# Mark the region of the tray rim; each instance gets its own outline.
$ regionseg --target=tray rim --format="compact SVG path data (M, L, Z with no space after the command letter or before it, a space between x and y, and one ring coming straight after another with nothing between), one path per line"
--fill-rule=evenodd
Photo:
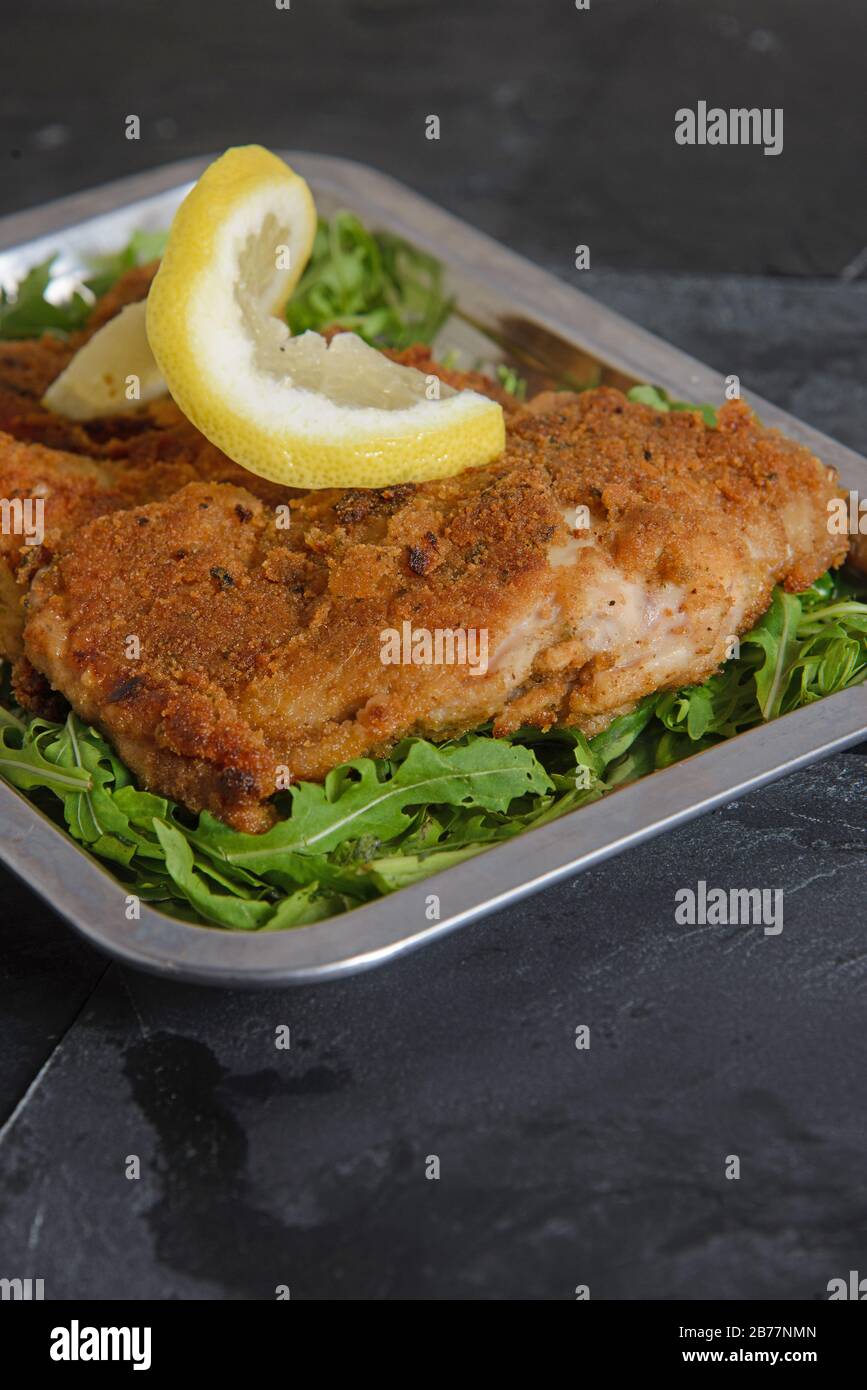
M607 797L377 901L324 921L281 933L255 933L256 947L242 933L185 923L143 903L138 921L127 921L125 887L16 789L0 781L0 858L89 941L118 960L150 972L195 982L235 986L304 984L370 968L424 944L824 756L854 744L867 734L867 684L820 701L621 789ZM723 377L378 170L357 161L293 151L279 152L319 187L331 186L352 207L377 205L390 228L435 251L454 280L467 279L478 293L503 297L555 334L632 376L683 394L721 396ZM44 254L43 240L184 188L211 160L208 156L164 165L0 219L0 268L6 254ZM867 460L750 392L743 395L766 421L785 429L839 469L842 478L866 481ZM439 921L427 922L424 909L431 893L451 908ZM569 324L570 309L581 325Z

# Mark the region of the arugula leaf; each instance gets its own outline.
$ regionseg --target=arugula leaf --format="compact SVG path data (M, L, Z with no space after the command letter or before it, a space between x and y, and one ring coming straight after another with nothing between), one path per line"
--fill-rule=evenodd
M425 855L394 854L371 861L368 868L372 880L382 892L391 892L420 881L434 873L453 866L480 853L489 846L485 841L441 850L435 850Z
M311 257L285 313L293 335L334 325L355 332L371 344L399 350L417 342L430 343L451 312L452 300L444 293L441 263L391 233L368 231L354 214L340 210L329 220L319 219Z
M0 339L24 339L38 337L47 331L64 337L85 327L95 299L107 292L125 271L159 257L164 249L167 233L138 231L122 250L112 255L96 258L85 270L85 294L76 291L63 302L55 303L49 297L56 254L30 269L11 295L0 288Z
M628 400L648 405L663 412L680 411L699 412L709 427L714 428L717 423L717 410L709 404L694 404L674 399L663 388L650 385L639 385L630 389L627 393Z
M23 790L44 788L63 798L70 794L79 795L90 786L90 777L85 769L78 767L66 771L58 768L55 763L44 751L47 744L50 749L56 739L56 730L60 727L36 718L27 725L5 710L0 710L0 774L13 785Z
M167 230L151 231L135 231L129 242L118 252L90 259L88 266L87 287L96 298L106 293L126 271L161 258L168 238Z
M65 303L54 304L45 297L51 281L51 269L56 259L56 255L32 268L21 281L13 296L0 288L0 339L27 339L41 336L44 332L51 331L66 334L82 328L92 305L77 291Z
M651 696L640 703L633 711L614 720L609 727L590 741L590 747L603 772L629 749L641 734L653 716L656 698Z
M765 720L776 717L781 711L793 663L799 651L797 631L801 612L800 601L794 596L779 589L774 590L771 606L757 625L743 640L743 645L751 644L760 647L764 655L760 665L753 671L759 708Z
M505 364L499 364L496 368L496 377L503 389L518 400L526 400L528 385L527 380L519 375L515 369Z
M821 602L828 592L824 578L801 596L775 590L771 606L753 630L741 639L742 656L702 685L657 697L656 716L671 733L688 733L694 741L708 734L724 738L867 679L867 604L847 597L842 601ZM848 587L845 580L840 579L840 591Z
M154 828L165 857L166 869L174 884L203 918L207 921L238 930L251 930L261 927L273 913L273 907L268 903L227 894L218 894L208 888L201 874L197 873L193 852L187 839L178 828L165 821L154 819Z
M315 883L291 892L276 906L261 930L266 931L279 931L306 925L325 919L345 909L349 904L337 897L321 893Z
M464 742L439 747L422 740L411 740L407 753L390 776L384 775L388 764L360 758L331 771L324 784L302 783L292 789L292 815L261 835L241 835L210 819L201 847L214 849L233 863L256 868L257 872L280 867L283 854L326 853L363 833L381 842L398 837L411 826L408 809L426 805L473 805L487 810L506 811L512 801L526 793L541 793L551 785L546 772L530 750L499 740L472 736Z

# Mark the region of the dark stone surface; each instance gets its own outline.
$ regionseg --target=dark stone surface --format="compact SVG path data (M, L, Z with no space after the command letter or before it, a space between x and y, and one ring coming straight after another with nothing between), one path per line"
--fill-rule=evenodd
M863 1265L867 1220L863 1175L865 834L863 758L843 754L381 971L315 988L255 995L180 987L111 967L2 1139L4 1263L45 1281L49 1296L270 1298L285 1283L295 1298L569 1298L577 1283L589 1283L592 1297L822 1297L829 1278ZM749 928L675 926L672 895L701 877L718 886L785 886L785 920L779 937ZM439 1182L425 1179L425 1160L435 1153L442 1163ZM291 1026L291 1050L275 1049L275 1027ZM740 1181L723 1178L727 1154L741 1159ZM579 1023L592 1029L588 1052L573 1046ZM123 1177L131 1154L141 1157L141 1181Z
M867 8L850 0L594 0L584 13L569 0L297 0L283 12L270 0L239 4L235 0L44 0L15 12L14 72L0 86L0 213L179 158L251 141L354 157L382 167L527 255L570 264L573 245L588 242L596 266L838 275L867 242L867 89L862 70L867 41ZM774 158L753 147L683 147L674 141L674 112L703 100L722 107L784 108L784 149ZM440 142L424 139L425 117L433 112L441 118ZM126 140L124 121L130 113L141 117L141 140Z
M739 374L743 389L756 392L862 454L867 452L867 337L867 283L831 283L827 281L688 274L655 273L587 274L572 281L621 313L725 373Z
M108 965L19 884L1 877L0 1275L45 1278L48 1297L268 1298L285 1282L295 1298L568 1298L585 1282L594 1297L824 1297L828 1279L865 1266L867 1203L863 1176L867 879L864 751L839 755L374 973L310 989L253 994L180 987ZM293 0L291 14L228 6L79 3L22 12L17 79L0 90L7 168L0 195L5 211L167 159L253 138L367 157L558 271L580 225L598 266L581 287L858 449L865 449L865 285L701 273L732 270L835 274L859 251L864 228L862 14L852 6L759 0L749 5L623 4L576 16L567 5L316 4ZM669 140L671 110L701 97L727 104L786 101L786 153L775 161L750 151L718 151L713 170ZM785 929L676 926L674 892L701 879L722 887L784 887ZM418 139L418 120L433 109L461 133L433 150ZM141 107L148 136L138 148L122 141L121 116ZM724 1179L726 1155L741 1156L741 1180ZM576 1025L590 1025L590 1051L575 1050ZM279 1024L291 1026L291 1051L273 1046ZM140 1182L123 1176L129 1154L142 1159ZM430 1154L442 1161L439 1182L424 1178Z

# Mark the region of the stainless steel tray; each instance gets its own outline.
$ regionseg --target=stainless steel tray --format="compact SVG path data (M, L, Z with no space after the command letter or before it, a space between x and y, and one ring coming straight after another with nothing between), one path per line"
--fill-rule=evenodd
M426 942L867 736L867 684L819 702L671 767L434 877L339 917L285 933L247 934L189 925L142 904L140 921L126 921L124 887L17 792L0 782L0 857L90 941L128 964L178 978L229 985L275 985L318 980L371 967ZM542 377L570 375L583 382L598 379L625 386L644 381L664 386L683 399L719 401L723 394L723 377L571 288L386 176L364 165L333 158L286 151L285 158L308 179L322 211L350 207L372 226L394 230L443 260L460 310L462 324L448 333L451 340L500 344ZM208 159L167 166L0 221L0 283L14 283L29 265L59 250L58 270L72 275L82 255L116 249L135 228L163 227ZM778 425L839 470L845 487L867 491L867 461L756 396L746 395L767 423ZM439 896L441 920L428 922L424 908L431 892Z

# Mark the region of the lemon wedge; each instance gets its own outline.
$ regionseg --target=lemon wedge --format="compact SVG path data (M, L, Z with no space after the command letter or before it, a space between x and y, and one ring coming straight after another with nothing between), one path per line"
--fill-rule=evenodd
M100 328L76 354L42 397L47 409L71 419L83 421L125 412L165 394L167 388L147 340L145 302L138 302L127 306Z
M395 363L351 333L338 334L329 342L312 331L293 338L281 312L310 255L316 228L316 210L306 182L277 157L257 145L229 150L207 169L180 207L147 302L147 334L157 363L177 404L204 435L243 467L272 481L308 488L386 485L450 475L490 460L503 450L505 433L500 405L473 391L458 392L412 368Z

